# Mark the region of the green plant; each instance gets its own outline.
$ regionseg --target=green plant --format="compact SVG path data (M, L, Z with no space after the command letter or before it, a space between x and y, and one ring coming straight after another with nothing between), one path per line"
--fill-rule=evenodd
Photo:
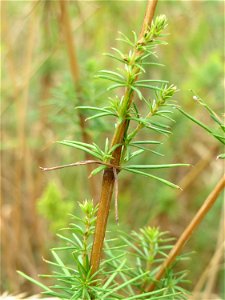
M75 166L87 164L96 164L100 165L90 175L95 175L102 171L104 172L94 240L91 257L92 274L97 272L100 261L108 216L114 185L115 183L115 202L117 207L118 180L117 175L120 171L124 171L149 177L175 188L179 188L178 186L162 178L146 172L146 170L151 170L165 168L171 168L179 166L187 166L187 164L138 165L129 163L131 159L149 150L157 154L157 153L145 147L148 145L161 143L156 140L134 140L136 136L142 128L147 128L158 134L168 135L171 132L169 126L162 121L165 119L174 120L169 116L172 114L174 105L172 98L177 89L174 85L168 85L168 81L157 79L146 79L140 80L139 77L145 73L146 66L151 64L158 65L157 63L150 61L150 58L155 56L156 46L166 44L160 38L167 24L166 16L160 16L156 17L155 21L152 21L153 13L156 3L154 1L148 3L147 12L140 37L133 32L133 41L121 33L121 40L126 43L131 48L127 55L117 49L113 48L116 54L109 54L110 57L121 64L125 65L124 69L119 68L115 71L103 70L96 76L114 83L107 89L110 91L123 88L125 93L121 96L113 96L110 101L110 105L102 108L87 106L78 106L77 109L89 110L96 111L96 114L88 118L89 120L108 116L116 117L115 129L111 144L106 138L104 150L94 142L93 144L82 142L66 140L60 142L61 144L79 149L96 159L73 163L66 166ZM140 101L145 102L147 109L147 114L143 116L138 107L138 103L133 102L135 94ZM142 89L153 91L154 95L146 97L142 91ZM134 147L139 150L133 151Z
M171 299L186 299L187 292L179 284L186 282L185 278L185 272L174 273L171 267L167 272L167 276L160 283L156 291L152 292L145 292L145 288L153 279L157 268L167 255L168 251L171 247L170 243L174 240L167 237L167 233L163 233L157 228L146 227L128 234L118 231L118 238L110 237L110 232L105 242L105 254L98 271L98 278L91 274L90 261L89 255L92 245L94 231L96 219L96 213L97 207L93 205L93 202L87 201L79 204L82 214L81 218L71 215L71 222L67 228L61 229L65 234L56 234L60 238L63 246L50 249L53 261L44 260L54 269L51 275L40 275L40 277L53 279L54 283L51 287L31 278L22 272L18 273L43 289L43 294L56 297L60 299L128 299L163 299L167 300ZM69 261L62 260L61 256L64 251ZM181 257L178 259L185 259L185 257Z
M166 44L161 39L163 31L167 25L166 17L162 15L157 17L152 21L157 1L149 1L141 33L139 37L133 31L133 40L122 34L120 40L131 48L127 55L114 47L115 54L107 54L114 60L125 66L122 70L119 66L116 71L102 70L97 77L114 83L107 90L124 89L124 94L120 96L120 92L110 98L110 103L107 107L78 106L77 109L96 111L97 113L88 118L89 120L108 116L116 118L114 135L110 144L107 137L103 149L95 143L64 140L58 143L84 151L91 159L66 165L42 169L50 170L73 166L96 164L100 165L91 172L91 176L103 171L102 189L95 227L93 225L96 210L87 203L81 206L86 215L83 219L74 218L84 224L84 230L76 224L71 224L72 235L76 242L62 235L58 236L71 245L53 250L52 253L57 263L49 263L59 267L65 272L49 275L66 285L55 284L53 290L33 280L34 283L38 284L49 294L65 299L121 299L125 297L129 299L149 298L156 299L175 299L179 294L179 299L186 299L186 292L178 285L183 279L183 273L175 277L172 270L168 270L167 275L160 283L157 291L146 293L145 289L152 281L159 264L167 254L163 251L169 249L171 245L163 245L167 240L163 240L163 235L156 229L148 227L144 228L138 232L134 232L129 239L122 233L120 239L124 241L125 245L114 246L109 239L104 243L108 214L114 186L115 186L115 201L116 219L118 220L117 206L118 196L118 174L122 171L150 177L173 188L180 188L167 180L146 171L183 166L188 166L188 164L174 164L150 165L130 164L131 160L149 150L157 155L158 153L148 148L149 145L160 144L159 140L136 140L136 137L141 129L145 128L154 132L158 135L170 135L170 128L167 121L174 121L170 116L173 112L174 106L173 96L177 90L174 85L169 85L167 81L159 79L139 79L145 72L146 65L161 65L149 60L154 57L157 46ZM66 267L55 250L72 250L76 267ZM147 113L143 113L139 107L139 103L147 105ZM101 257L104 244L106 257L101 261ZM94 230L93 242L87 244L88 238L93 235ZM145 95L143 89L154 93ZM62 290L62 293L57 293L54 289ZM131 247L126 252L124 246ZM137 101L133 101L136 95ZM113 248L117 254L113 254ZM31 279L23 274L26 278Z

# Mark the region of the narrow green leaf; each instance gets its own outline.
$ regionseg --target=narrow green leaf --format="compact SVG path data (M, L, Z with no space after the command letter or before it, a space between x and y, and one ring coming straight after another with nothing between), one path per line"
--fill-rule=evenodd
M158 152L147 148L139 145L133 145L131 144L129 145L137 148L142 149L146 151L152 152L152 153L163 157L164 155Z
M115 292L122 289L127 286L136 281L137 281L143 277L145 277L148 273L149 275L149 271L148 271L146 272L145 272L141 274L140 275L133 278L127 281L122 284L121 284L107 293L105 294L104 295L102 299L108 299L106 298L105 297L110 295Z
M136 81L136 84L143 83L153 82L162 83L169 83L169 81L165 80L151 79L146 79L144 80L140 80Z
M103 53L103 55L110 57L122 63L126 63L125 60L121 59L114 55L110 53Z
M124 54L119 50L117 48L111 47L111 49L118 53L122 58L124 58Z
M135 151L128 155L130 156L126 157L129 158L126 160L130 160L130 159L139 155L143 153L145 151L142 149Z
M124 84L114 84L116 85L112 85L106 89L108 90L106 91L110 91L117 88L127 86Z
M125 80L121 80L114 78L116 77L105 76L107 75L103 75L99 74L101 75L96 75L95 78L99 78L108 80L114 82L116 82L120 84L125 84Z
M125 42L126 43L132 47L134 47L134 43L124 34L121 32L118 33L123 37L121 38L116 39L119 41Z
M49 250L53 251L57 251L72 250L76 250L76 248L72 246L68 246L66 247L62 247L52 248Z
M59 238L75 246L76 248L76 245L73 240L70 239L60 234L56 234Z
M168 116L160 113L159 111L158 113L155 114L158 115L161 117L173 122L177 122L175 120Z
M114 113L110 112L102 112L104 113L100 113L92 116L85 119L86 121L102 117L107 116L112 116L116 117L118 116Z
M105 109L107 108L103 108L88 106L76 106L75 109L83 109L87 110L85 109L91 110L103 112L110 112L110 110Z
M103 286L104 289L107 288L118 274L118 272L122 269L126 262L126 260L123 260L116 269L114 269L112 274L107 280Z
M130 86L131 89L137 93L140 100L144 99L143 98L142 94L140 90L134 86Z
M79 145L75 143L69 142L62 141L58 142L58 143L68 146L76 148L85 152L101 160L102 160L102 156L101 156L97 153L86 148L86 147Z
M161 128L157 127L158 126L154 126L149 122L145 122L145 127L151 129L155 131L166 135L171 133L171 131Z
M109 154L111 154L119 147L123 145L123 144L120 143L115 145L110 149Z
M130 242L130 235L127 239L124 235L124 232L123 235L122 234L121 239L125 241L125 243L129 246L134 250L135 250L136 253L140 256L144 255L143 254L139 248L134 244L132 240Z
M165 65L163 64L152 62L144 62L141 64L146 65L154 65L152 66L156 65L155 66L165 67Z
M89 148L93 150L97 149L96 148L94 145L82 142L76 141L67 140L63 140L62 142L65 142L70 143L74 145L79 145L84 147ZM58 142L59 144L61 141Z
M218 140L224 144L225 144L225 141L224 142L223 139L225 140L225 138L225 137L219 135L215 133L207 126L203 123L193 117L181 109L182 108L177 107L177 108L180 112L191 120L198 125L204 129L209 133L212 135Z
M20 271L17 271L17 273L21 275L21 276L25 278L36 285L40 287L44 290L48 292L54 293L54 291L53 291L49 288L43 284L29 276L24 273Z
M93 170L90 175L93 176L94 176L107 168L106 166L102 165L98 167Z
M225 131L225 125L221 123L221 122L218 118L217 116L213 115L211 115L211 118L220 126L223 131Z
M108 70L102 70L98 72L102 73L112 75L117 77L123 80L125 80L124 76L123 76L120 74L116 72Z
M222 136L218 134L214 133L213 132L213 136L220 140L224 145L225 136Z
M144 144L142 145L146 144L144 145L157 144L161 144L161 142L159 141L149 140L145 140L147 141L135 141L130 143L130 145L141 145Z
M177 107L177 108L180 112L191 120L195 123L203 128L207 131L212 134L212 130L204 124L193 117L181 109L182 108Z
M147 73L146 72L143 66L142 66L136 62L135 61L135 66L139 68L143 73Z
M52 291L53 292L49 292L45 291L47 292L42 292L43 295L53 296L54 297L58 297L60 299L67 299L68 297L68 295L65 295L61 293L60 294L56 292Z
M170 126L157 122L153 121L151 121L151 124L159 128L166 129L170 129Z
M142 294L136 295L125 299L128 300L138 299L145 298L147 296L152 296L148 299L155 300L162 299L169 300L167 299L171 299L173 298L169 298L170 296L174 298L173 299L177 299L179 298L175 298L173 297L177 296L181 294L179 292L175 293L168 294L164 295L156 295L164 291L166 289L161 289L153 292L149 292ZM153 296L155 295L155 297L151 297Z
M157 91L161 91L163 90L159 87L146 84L139 83L135 83L135 87L140 87L149 89Z
M149 177L157 180L169 186L177 189L181 189L180 187L162 178L155 176L151 174L146 173L135 169L132 169L124 167L123 169L129 172L134 173L135 173L146 176L147 177Z
M58 255L53 250L51 251L54 257L57 262L61 267L62 270L66 276L71 276L71 274L65 266L64 264Z
M190 164L181 164L183 163L179 164L179 163L177 164L170 164L154 165L128 165L124 168L135 169L157 169L168 168L181 167L186 166L190 166Z

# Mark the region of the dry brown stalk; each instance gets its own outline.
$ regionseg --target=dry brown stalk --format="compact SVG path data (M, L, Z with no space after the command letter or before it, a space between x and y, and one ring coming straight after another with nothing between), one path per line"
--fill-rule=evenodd
M82 89L80 83L80 73L79 68L73 36L72 29L67 7L67 1L63 0L60 0L60 4L62 21L64 31L64 35L67 47L69 59L70 61L70 67L74 85L77 95L79 103L82 103L81 95L82 93ZM86 143L91 143L91 139L89 135L86 130L85 118L84 117L80 112L78 115L79 116L79 120L82 136L83 141ZM97 181L95 177L94 177L90 179L90 183L89 185L90 191L95 203L96 203L96 196L98 192L97 185ZM91 173L93 169L91 165L87 165L88 172ZM85 154L85 156L86 160L88 160L92 158L89 154Z
M214 284L216 277L215 275L211 276L211 271L216 271L216 275L219 270L220 264L220 262L224 254L225 242L222 243L222 244L217 247L216 251L213 256L203 273L202 273L200 278L195 287L192 293L193 295L190 300L198 300L202 299L203 300L207 299L211 299L212 291L213 285L210 284L210 290L208 290L208 284L207 280L208 276L211 282L212 279ZM205 291L201 293L201 290L205 284L206 282L206 287ZM199 295L201 294L201 298Z
M105 169L103 176L102 182L102 186L98 211L93 245L91 255L91 262L92 274L98 271L99 266L102 253L103 244L105 236L106 229L107 223L114 186L114 184L116 179L114 173L113 168ZM141 39L146 29L147 25L151 25L156 6L158 0L148 0L145 17L143 23L141 32L139 38ZM128 124L125 118L118 126L115 131L112 141L112 146L118 145L123 143L124 137ZM118 146L112 154L113 158L110 162L112 165L119 166L121 156L122 146ZM126 88L124 98L128 100L128 109L131 104L133 99L133 92L130 88Z
M180 253L183 248L183 247L190 238L195 230L211 208L223 190L225 186L225 175L223 175L223 176L220 180L216 186L207 198L196 214L176 243L173 248L170 252L167 258L161 266L159 272L156 274L154 282L152 282L146 290L150 292L154 290L156 282L160 280L163 276L166 270Z
M192 292L193 295L190 300L209 299L212 292L213 283L215 282L216 276L218 273L220 265L220 261L222 260L224 253L225 244L224 237L224 232L225 226L224 228L225 223L224 216L224 204L222 207L220 220L220 224L218 229L218 233L217 244L215 251L211 259L205 269L200 276ZM206 287L204 292L202 293L203 297L199 297L200 292L202 291L204 286ZM208 284L207 279L212 283ZM209 294L208 292L209 288L210 289ZM208 294L204 294L207 292Z

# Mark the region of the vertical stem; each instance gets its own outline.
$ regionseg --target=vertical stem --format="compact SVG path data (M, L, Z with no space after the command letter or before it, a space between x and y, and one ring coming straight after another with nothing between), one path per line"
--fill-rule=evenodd
M153 19L154 15L158 0L151 0L153 1L148 1L148 2L145 15L143 23L141 32L140 33L140 37L142 37L147 29L148 26L152 24L151 23Z
M77 93L78 101L82 102L81 96L82 92L82 90L79 82L80 80L80 74L78 62L74 43L72 29L71 25L70 18L67 7L67 1L63 0L60 0L60 5L64 32L64 36L68 52L68 57L69 55L71 73L74 85L74 87ZM83 140L86 144L91 142L91 138L90 137L86 131L85 120L83 115L79 113L79 121ZM96 203L97 187L97 182L96 177L92 177L90 180L90 184L89 186L91 194L94 199L95 204ZM93 169L92 165L87 165L88 172L90 173ZM86 154L86 160L92 159L90 155Z
M102 186L99 207L97 215L97 219L96 223L94 240L92 248L91 257L91 262L92 274L98 271L101 258L102 251L105 235L107 223L110 207L114 185L115 179L112 168L105 170L103 175ZM146 11L140 35L140 39L142 37L145 31L152 21L158 0L148 0ZM118 125L114 133L112 142L112 146L123 143L124 138L127 128L128 124L125 112L125 117L123 121ZM112 153L113 159L109 162L119 167L121 155L122 146L120 146ZM124 99L126 102L126 110L128 110L132 102L133 96L133 92L129 87L125 91ZM136 72L137 74L139 70L137 68Z
M180 253L183 247L190 238L192 235L194 231L198 226L199 224L204 218L210 209L217 199L220 194L223 190L225 186L225 175L223 175L223 176L216 186L205 201L201 207L192 220L186 228L183 233L178 240L173 248L170 252L167 258L162 265L159 271L156 275L154 282L152 284L151 283L147 289L149 292L155 289L155 282L159 281L163 276L166 270Z

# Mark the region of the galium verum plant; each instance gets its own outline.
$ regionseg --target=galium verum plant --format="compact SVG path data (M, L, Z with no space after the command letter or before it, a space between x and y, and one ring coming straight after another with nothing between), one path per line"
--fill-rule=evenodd
M103 171L101 194L98 208L92 208L91 218L97 213L93 239L88 245L89 234L85 235L78 225L74 224L69 229L72 233L72 240L59 236L69 245L60 249L72 251L76 268L66 266L53 249L53 256L57 263L50 263L62 270L50 276L56 278L60 283L64 283L66 287L56 284L53 288L63 293L55 292L51 289L41 285L47 293L65 299L124 299L124 294L129 299L175 299L178 290L179 299L185 299L185 294L179 286L179 282L183 280L183 276L175 278L170 271L155 292L146 292L145 288L153 279L158 265L154 266L154 262L161 261L166 254L163 252L168 246L160 248L161 236L157 229L146 228L133 235L133 243L127 238L121 238L131 249L131 253L136 252L132 259L124 258L127 251L120 250L121 245L112 247L109 242L105 241L105 256L110 255L101 262L101 258L104 241L109 210L115 185L115 205L117 213L118 187L118 174L123 171L149 177L176 189L180 187L164 179L148 172L157 169L178 167L187 164L170 164L152 165L130 164L131 160L149 150L155 155L159 154L148 147L151 145L160 144L160 140L140 140L136 139L140 130L146 128L161 136L170 134L170 127L163 121L173 121L171 116L174 106L173 97L176 91L176 87L165 80L155 79L140 79L141 75L145 74L147 65L161 65L151 60L157 56L155 52L158 45L167 44L160 39L163 31L167 25L166 17L161 15L152 20L156 1L149 2L140 37L133 31L133 40L122 34L120 40L128 45L131 50L126 54L113 47L114 53L106 54L121 65L116 71L102 70L96 77L112 82L107 91L119 90L117 94L112 96L109 105L101 108L90 106L80 106L76 108L88 111L97 112L88 118L89 120L109 116L116 118L115 129L111 143L106 139L104 149L95 143L91 144L78 141L63 140L58 143L84 151L93 157L92 159L51 168L44 168L44 170L52 170L65 167L93 164L98 166L92 171L91 176ZM140 101L146 104L147 111L144 116L139 107ZM147 96L143 93L144 88L148 91ZM92 221L89 230L93 233ZM82 241L78 238L78 234L83 237ZM111 253L114 248L117 255ZM138 239L139 246L134 245ZM121 97L121 90L125 91ZM114 268L109 270L106 266ZM127 264L128 260L132 265Z
M113 59L123 65L123 68L119 68L115 71L104 70L100 71L98 77L104 79L109 80L113 84L107 89L110 91L123 88L125 93L121 96L115 96L108 106L102 108L86 106L77 108L82 109L96 111L89 119L100 118L106 116L112 116L116 118L115 129L111 144L106 138L104 151L96 144L89 145L81 142L64 140L59 143L80 149L92 155L96 160L85 162L90 163L101 164L90 175L94 175L103 170L103 180L96 225L95 234L91 256L92 274L98 270L106 228L107 221L114 185L115 183L115 199L117 208L117 202L118 182L117 175L120 171L124 171L146 176L157 180L172 187L178 188L178 186L162 178L146 172L146 170L150 170L180 166L185 164L142 165L136 165L130 164L130 160L148 150L145 146L161 143L155 140L137 140L135 139L139 131L143 128L149 129L159 134L170 134L169 126L164 124L163 119L174 120L170 117L174 105L172 98L177 89L174 85L169 85L167 81L158 79L139 79L139 77L145 73L146 66L152 64L156 65L158 64L149 60L155 56L156 46L165 44L165 42L159 39L167 25L166 16L157 16L155 21L151 22L151 26L144 24L143 34L138 38L134 31L132 40L122 34L120 40L130 46L130 50L127 55L117 49L113 48L115 53L107 54ZM138 108L138 103L134 102L134 96L146 103L148 111L146 115L142 115ZM143 89L146 89L154 93L154 96L144 96ZM136 123L136 129L130 130L130 122ZM133 151L134 147L139 150Z
M134 230L130 235L123 232L118 232L118 238L108 238L105 242L105 258L101 261L98 273L98 278L91 274L89 255L91 249L96 219L96 213L97 207L94 206L92 201L85 201L79 204L82 213L81 217L71 215L71 222L67 228L62 229L63 233L57 235L64 245L51 249L53 261L45 260L53 269L52 275L39 275L43 278L51 278L54 282L53 286L48 286L35 280L23 273L18 273L43 289L43 294L61 299L81 299L85 300L92 299L125 299L129 300L134 299L163 299L167 300L182 299L186 299L187 292L178 285L185 282L185 272L174 273L171 267L167 270L167 274L155 291L149 292L145 291L145 287L152 281L158 268L171 248L170 244L173 239L169 238L166 233L160 232L158 228L145 227L136 232ZM184 257L178 259L184 259Z

